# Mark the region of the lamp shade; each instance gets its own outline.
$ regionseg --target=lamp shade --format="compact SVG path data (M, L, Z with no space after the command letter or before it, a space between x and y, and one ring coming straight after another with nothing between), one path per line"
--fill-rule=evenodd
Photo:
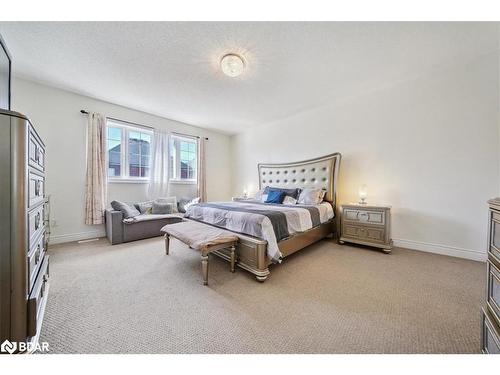
M365 201L367 197L367 188L366 184L364 184L360 186L358 192L360 200L360 203L365 203Z

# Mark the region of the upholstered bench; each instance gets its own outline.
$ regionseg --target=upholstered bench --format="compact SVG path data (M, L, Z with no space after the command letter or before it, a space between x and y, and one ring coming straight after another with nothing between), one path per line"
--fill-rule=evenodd
M160 230L164 233L166 254L169 255L170 237L173 237L187 245L192 249L201 251L201 257L203 280L203 285L208 285L208 257L211 252L227 248L230 248L230 268L231 272L235 272L235 265L236 259L235 248L238 238L235 234L229 231L195 221L189 220L178 223L166 225Z

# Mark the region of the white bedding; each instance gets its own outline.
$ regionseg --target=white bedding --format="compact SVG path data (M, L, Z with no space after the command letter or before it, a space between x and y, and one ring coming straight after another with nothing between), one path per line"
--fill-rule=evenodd
M324 223L330 220L334 217L334 211L332 205L326 201L320 204L308 206L268 204L263 204L257 201L239 202L216 202L208 204L200 204L189 207L186 213L186 217L214 225L219 226L232 231L249 235L264 239L268 242L267 250L269 256L275 262L280 262L282 256L279 250L277 236L275 232L276 225L273 225L269 217L269 211L273 211L283 213L286 219L286 228L290 236L294 234L306 231L313 228L313 222L317 225ZM315 213L317 209L318 217Z

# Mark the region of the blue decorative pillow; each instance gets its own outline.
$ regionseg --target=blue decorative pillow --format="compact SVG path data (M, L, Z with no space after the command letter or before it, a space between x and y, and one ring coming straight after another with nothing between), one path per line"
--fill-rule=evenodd
M297 200L301 190L300 188L285 189L287 188L281 188L266 186L266 187L264 190L263 194L269 194L270 191L283 191L287 197L288 196L289 196Z
M265 202L266 203L273 203L282 204L286 194L284 191L279 191L273 190L271 191L270 191Z

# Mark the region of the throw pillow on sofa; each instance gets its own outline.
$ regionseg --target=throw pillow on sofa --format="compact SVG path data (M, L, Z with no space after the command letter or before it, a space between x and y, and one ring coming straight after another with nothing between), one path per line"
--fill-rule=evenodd
M141 214L136 208L125 203L120 201L111 201L111 206L114 210L121 211L123 214L124 219L127 219L135 217L140 215Z
M155 200L155 202L164 203L170 203L172 206L172 213L176 213L178 212L177 205L177 199L174 195L173 197L159 198Z
M139 210L141 214L151 214L152 212L153 201L147 201L143 202L139 202L133 205L135 206L137 210Z
M156 201L155 200L152 204L152 214L171 214L172 212L172 208L173 208L171 203L164 203Z

